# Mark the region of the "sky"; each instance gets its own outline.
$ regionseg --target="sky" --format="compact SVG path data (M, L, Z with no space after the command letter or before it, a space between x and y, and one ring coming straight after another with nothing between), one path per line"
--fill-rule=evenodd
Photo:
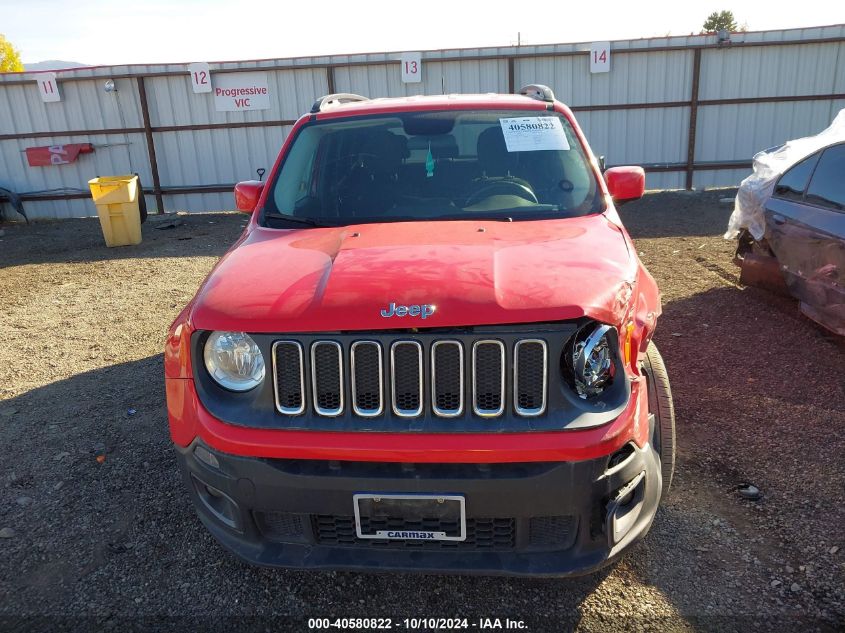
M296 2L253 0L137 0L130 2L99 0L0 0L0 30L20 51L24 63L58 59L90 65L237 60L363 52L406 51L446 48L513 45L519 37L523 44L597 41L698 33L707 15L715 10L731 9L740 25L746 24L750 31L845 23L845 3L841 0L725 0L717 1L655 0L523 1L403 0L309 0Z

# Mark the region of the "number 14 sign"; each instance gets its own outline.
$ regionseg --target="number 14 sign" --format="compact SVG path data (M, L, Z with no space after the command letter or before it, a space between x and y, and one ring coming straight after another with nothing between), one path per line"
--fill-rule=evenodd
M599 42L591 44L590 57L590 73L604 73L610 71L610 42Z

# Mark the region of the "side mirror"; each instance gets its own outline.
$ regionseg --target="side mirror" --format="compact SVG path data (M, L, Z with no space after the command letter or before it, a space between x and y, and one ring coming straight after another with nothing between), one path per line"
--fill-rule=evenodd
M265 183L260 181L251 180L237 183L234 189L234 193L236 208L240 211L247 213L252 213L257 205L263 190Z
M613 167L607 170L604 175L608 190L615 202L624 202L641 198L644 193L645 187L645 173L642 167L634 166L621 166L619 167Z

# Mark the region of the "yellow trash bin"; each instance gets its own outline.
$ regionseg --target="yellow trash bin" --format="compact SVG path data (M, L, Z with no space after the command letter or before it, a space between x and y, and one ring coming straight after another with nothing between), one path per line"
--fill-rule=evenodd
M103 234L108 247L140 244L142 240L140 212L138 198L139 192L138 177L133 175L94 178L88 181L93 200L96 206Z

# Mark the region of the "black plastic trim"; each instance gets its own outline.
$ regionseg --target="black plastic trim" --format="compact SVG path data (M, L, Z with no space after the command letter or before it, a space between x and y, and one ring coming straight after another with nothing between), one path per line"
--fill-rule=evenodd
M420 571L442 573L479 573L487 575L564 576L586 574L613 562L619 555L648 532L659 504L661 485L659 460L650 444L636 449L632 459L613 472L606 471L607 456L576 462L554 462L494 464L410 464L250 458L231 455L209 449L216 457L221 468L213 469L194 458L193 449L201 444L198 439L190 448L178 449L178 459L201 521L225 548L249 563L266 566L315 569ZM359 543L323 544L317 541L310 518L316 515L350 516L353 512L353 495L361 492L455 494L464 496L467 518L507 517L515 519L514 545L505 551L371 546ZM645 473L640 511L618 543L609 543L605 521L608 506L639 473ZM197 479L229 496L238 507L240 531L221 521L201 502L191 481ZM531 538L532 518L571 517L572 535L539 543ZM267 536L261 517L270 511L299 516L301 533Z

